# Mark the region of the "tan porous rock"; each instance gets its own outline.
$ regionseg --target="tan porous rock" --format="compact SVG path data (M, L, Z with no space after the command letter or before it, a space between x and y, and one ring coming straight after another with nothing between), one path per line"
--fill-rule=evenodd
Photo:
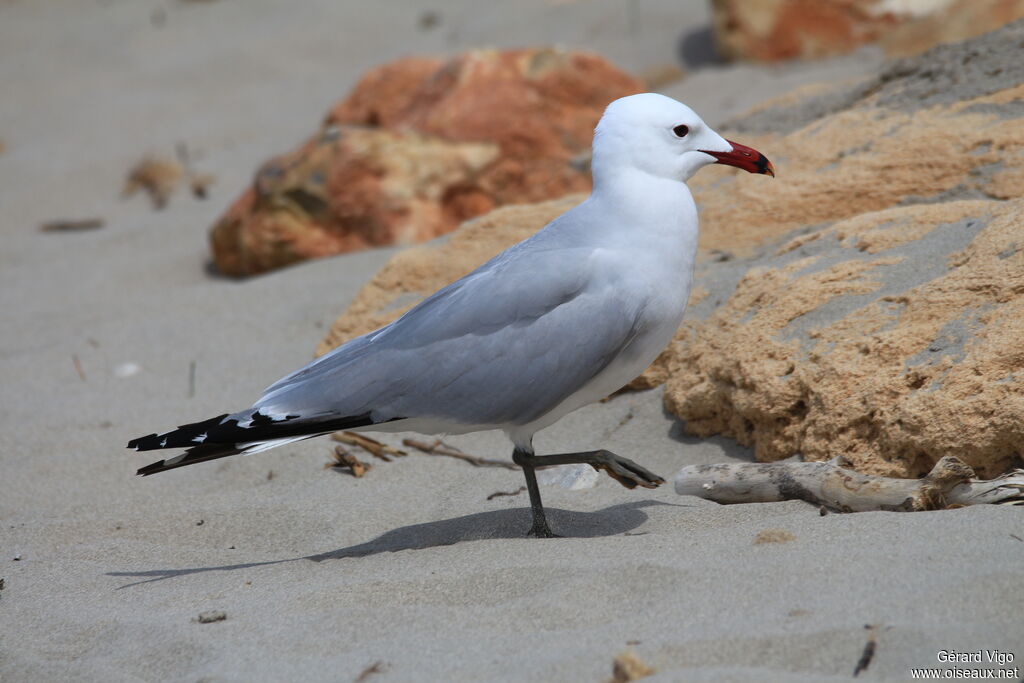
M808 90L766 105L732 126L777 162L778 179L770 185L716 180L703 173L694 181L702 207L703 244L728 251L737 259L704 259L696 277L713 293L688 313L689 320L668 353L666 405L696 435L726 434L754 448L757 459L770 462L799 453L811 461L844 455L862 472L895 476L922 476L944 455L958 456L984 476L994 476L1019 462L1024 450L1024 378L1020 377L1024 267L1019 230L1024 217L1024 68L1005 61L1006 51L1024 40L1022 22L959 45L942 46L918 58L893 62L879 78L839 88Z
M371 70L349 95L330 110L320 130L297 150L266 162L252 184L211 229L214 261L221 272L237 276L251 275L305 260L373 246L417 243L449 232L465 220L506 204L544 200L589 189L588 156L594 127L607 103L643 89L639 82L594 54L548 49L527 49L507 51L479 50L447 60L407 58Z
M845 54L865 44L880 43L889 55L914 55L939 44L964 40L998 28L1024 16L1024 0L712 0L714 32L719 50L725 58L768 62L796 58L808 59Z
M1024 173L1024 105L1024 60L1006 60L1024 40L1024 21L961 44L942 46L918 57L890 61L879 75L854 83L806 88L761 105L750 115L725 125L725 134L765 152L779 170L776 182L751 182L732 169L711 166L689 181L701 208L701 247L735 252L776 239L796 229L822 224L901 204L977 197L1004 199L1020 195Z
M806 460L824 460L843 454L860 472L905 477L926 474L943 455L957 456L985 476L994 476L1019 463L1024 449L1024 245L1019 232L1024 220L1024 199L1008 201L968 200L900 207L865 214L791 240L745 273L726 302L705 319L688 326L671 347L665 398L667 408L683 419L689 432L701 435L725 434L754 449L757 460L774 461L800 453Z

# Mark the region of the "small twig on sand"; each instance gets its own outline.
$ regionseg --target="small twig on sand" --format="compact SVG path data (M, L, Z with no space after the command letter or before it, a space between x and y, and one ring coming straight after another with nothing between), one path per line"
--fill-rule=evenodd
M371 676L375 674L383 673L387 668L386 663L382 660L378 660L365 668L355 680L355 683L362 683L365 681Z
M106 224L102 218L90 218L86 219L53 220L40 224L40 230L44 232L73 232L93 230L101 228Z
M199 623L213 623L226 620L227 616L226 612L219 610L212 610L206 612L200 613L197 618L192 620Z
M868 624L864 626L868 631L868 638L860 658L857 663L852 676L856 677L868 668L874 656L876 648L876 636L877 626Z
M355 456L347 451L344 447L339 445L335 448L334 457L334 461L325 464L324 469L334 469L340 471L348 470L355 478L361 478L368 470L372 469L372 465L368 463L358 460Z
M356 433L345 431L332 433L332 439L344 444L361 448L377 458L387 462L391 462L389 455L394 456L407 456L406 452L394 448L376 440Z
M416 449L426 454L447 456L462 460L478 467L502 467L507 469L518 470L519 466L506 461L479 457L464 453L453 447L449 446L438 440L432 444L428 444L411 439L403 439L403 445Z
M815 505L842 512L855 512L871 510L906 511L934 510L978 504L1024 505L1024 470L1013 470L991 480L980 480L966 463L953 456L945 456L923 479L902 479L861 474L855 471L841 458L826 462L794 462L693 465L682 468L674 479L677 494L696 496L724 504L766 502L800 499Z
M526 490L526 486L520 486L517 490L509 492L498 491L491 494L485 499L489 501L499 497L515 496L521 493Z
M72 354L72 359L74 367L78 375L83 382L87 380L79 358L76 354Z

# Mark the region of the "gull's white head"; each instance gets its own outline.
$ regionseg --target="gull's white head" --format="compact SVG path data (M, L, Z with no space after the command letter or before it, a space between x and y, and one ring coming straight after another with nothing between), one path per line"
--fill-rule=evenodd
M644 93L621 98L609 104L596 128L593 149L593 169L595 181L619 168L627 166L658 177L685 181L701 168L712 163L728 164L755 173L774 175L774 168L764 155L750 148L724 139L706 124L686 105L660 94Z

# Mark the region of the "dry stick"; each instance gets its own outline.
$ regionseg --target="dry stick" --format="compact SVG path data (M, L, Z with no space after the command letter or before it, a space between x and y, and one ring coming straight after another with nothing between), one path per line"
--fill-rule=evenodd
M931 510L977 504L1001 504L1024 505L1024 470L1017 469L991 480L979 480L972 469L957 457L945 456L923 479L901 479L861 474L846 468L850 464L842 457L826 462L784 462L768 464L748 463L686 466L675 477L675 491L681 495L693 495L723 504L769 502L798 499L843 512L854 512L874 510L907 511Z
M874 657L877 645L876 636L877 626L869 625L864 626L868 631L868 637L865 646L853 672L853 677L857 677L861 673L869 667Z
M359 460L352 454L347 451L344 447L339 445L335 447L334 457L334 461L328 463L323 467L326 469L339 469L337 470L349 469L352 475L357 478L361 478L368 471L373 468L370 464Z
M345 431L332 433L332 439L344 444L361 448L365 450L375 457L387 462L391 462L389 455L398 456L407 456L406 452L396 449L376 440L356 433Z
M86 381L86 377L79 358L76 354L72 354L72 359L74 367L82 382Z
M365 668L355 680L355 683L362 683L371 677L372 675L377 674L384 673L387 667L385 662L382 660L378 660Z
M499 497L506 497L515 496L521 493L526 490L526 486L520 486L517 490L509 492L499 491L489 494L485 499L489 501Z
M428 444L411 439L403 439L403 445L419 450L427 454L447 456L462 460L479 467L501 467L513 470L520 469L515 464L500 460L484 458L467 454L445 444L439 440L432 444Z
M81 219L55 220L46 222L40 225L40 230L44 232L72 232L93 230L101 228L106 224L102 218L88 218Z

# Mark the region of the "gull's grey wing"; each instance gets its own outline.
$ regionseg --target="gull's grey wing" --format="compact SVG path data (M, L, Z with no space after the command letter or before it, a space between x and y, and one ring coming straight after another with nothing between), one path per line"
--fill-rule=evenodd
M644 298L625 296L615 281L603 275L601 250L574 248L544 248L544 244L526 242L502 254L464 278L432 295L387 327L350 342L270 387L256 405L266 414L329 415L372 415L375 422L399 418L432 418L475 425L525 424L548 412L606 367L637 334Z

